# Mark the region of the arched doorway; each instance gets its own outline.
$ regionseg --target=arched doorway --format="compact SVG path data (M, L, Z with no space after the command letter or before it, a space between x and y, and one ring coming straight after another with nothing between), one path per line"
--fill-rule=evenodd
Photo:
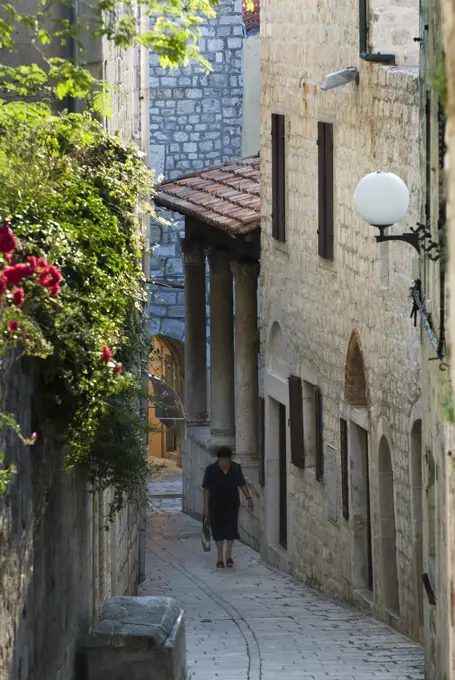
M420 630L423 625L423 587L422 583L423 563L423 547L422 524L423 509L422 492L422 421L419 419L414 422L411 432L411 481L412 503L412 514L414 522L413 531L414 568L415 598L417 609L417 619Z
M184 363L183 356L184 348L183 343L176 339L165 336L153 336L153 342L154 346L150 356L149 367L150 373L163 379L178 395L183 402L184 391L184 376L183 369ZM173 459L181 466L181 432L178 427L166 428L156 417L153 399L149 403L149 423L153 428L148 437L148 447L149 455L153 457ZM149 394L153 396L153 384L149 380Z
M399 613L399 594L396 549L396 530L395 513L393 469L390 448L386 437L382 435L379 446L379 458L378 462L379 482L380 526L381 553L382 565L382 577L385 608L394 613Z
M355 422L353 417L349 417L348 428L348 452L345 476L349 475L350 517L350 523L353 540L352 565L352 581L355 589L361 591L373 591L372 532L371 525L370 492L369 438L368 431ZM369 401L367 377L360 339L358 332L354 330L349 341L345 366L344 399L345 404L354 407L357 412L362 411L367 412Z

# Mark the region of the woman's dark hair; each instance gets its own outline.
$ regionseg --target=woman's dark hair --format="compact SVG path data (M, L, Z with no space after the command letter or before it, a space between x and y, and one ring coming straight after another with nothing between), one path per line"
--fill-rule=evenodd
M217 457L220 458L227 458L231 459L233 455L232 449L227 446L223 446L218 449L217 453Z

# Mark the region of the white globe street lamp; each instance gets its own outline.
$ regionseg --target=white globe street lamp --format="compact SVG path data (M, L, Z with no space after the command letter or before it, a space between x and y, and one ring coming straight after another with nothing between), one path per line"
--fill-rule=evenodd
M354 202L357 215L369 224L379 229L379 236L375 237L378 242L393 240L400 240L411 244L420 252L419 239L417 233L412 232L399 235L385 235L384 231L402 218L405 214L409 206L409 191L403 180L394 173L379 171L366 175L357 186L354 193Z

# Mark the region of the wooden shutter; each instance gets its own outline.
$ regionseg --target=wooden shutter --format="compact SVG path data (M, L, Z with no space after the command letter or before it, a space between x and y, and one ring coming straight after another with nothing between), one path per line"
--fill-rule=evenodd
M342 503L342 510L344 519L349 520L349 491L348 468L348 432L347 421L341 417L340 422L340 441L341 463L341 481Z
M324 461L323 438L323 423L322 392L318 386L314 386L314 407L315 429L315 442L316 464L316 477L317 481L322 481L324 477Z
M272 236L277 240L281 242L285 242L285 116L280 114L272 114Z
M289 390L290 430L291 452L291 460L294 466L304 469L305 465L304 436L303 410L302 391L302 382L301 378L294 376L290 376L288 380Z
M426 145L425 153L426 157L425 162L425 173L426 177L425 194L425 207L426 227L431 230L431 173L432 175L431 168L431 96L428 91L426 95L425 112L425 147Z
M334 186L333 163L333 124L330 123L318 122L318 191L319 207L318 230L318 252L319 256L330 261L334 259Z
M264 398L260 397L259 400L259 482L260 486L265 487L265 402Z

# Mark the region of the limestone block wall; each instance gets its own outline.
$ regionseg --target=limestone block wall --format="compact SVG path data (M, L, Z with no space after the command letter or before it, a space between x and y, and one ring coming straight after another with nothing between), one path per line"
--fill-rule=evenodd
M323 434L326 469L323 483L316 481L314 466L301 471L290 464L289 431L287 474L288 498L288 549L284 560L295 575L333 595L357 601L404 632L419 637L418 603L421 587L413 567L414 543L414 499L421 493L411 485L410 438L414 408L419 399L420 337L409 318L409 305L413 252L405 243L379 248L373 239L375 230L356 218L352 197L357 183L366 173L383 168L398 173L412 192L410 208L402 223L393 228L398 234L419 220L419 169L418 150L419 118L417 69L390 68L362 63L358 54L358 4L332 3L321 12L309 1L284 0L262 4L261 63L262 91L261 134L262 211L261 300L261 353L263 360L261 381L266 399L273 397L286 404L287 377L292 374L320 387L323 395ZM373 579L373 597L358 594L355 511L347 521L342 515L341 500L340 416L368 431ZM334 123L334 262L329 262L318 257L318 121ZM286 115L286 245L275 244L271 234L271 113ZM379 449L383 436L389 445L392 467L398 595L397 607L388 607L384 544L384 495L379 494L384 477ZM359 409L344 404L345 368L349 342L354 330L359 334L370 405ZM278 541L275 529L278 497L276 460L267 436L273 434L273 418L266 425L266 461L265 514L267 551ZM360 83L324 93L319 87L325 73L350 64L360 68ZM320 37L329 31L334 49L328 50Z
M83 676L85 661L85 637L105 598L115 594L122 595L135 594L137 585L138 527L137 512L129 507L124 510L108 532L105 528L110 497L109 493L92 495L83 476L76 471L64 472L65 450L39 416L40 399L36 387L37 377L33 363L11 366L7 392L3 371L2 395L7 398L2 407L18 414L23 433L39 432L39 442L31 449L25 447L10 433L2 432L2 449L6 454L6 463L14 462L18 470L7 494L0 499L0 680L19 678L23 680L72 680Z
M172 71L161 69L157 55L150 55L150 166L167 179L171 179L190 171L210 166L241 155L243 90L243 25L241 0L221 0L217 7L217 18L202 24L201 54L211 63L213 70L209 73L195 63ZM183 269L179 241L183 233L183 221L180 215L165 212L164 216L171 223L164 227L152 221L151 243L156 246L151 264L153 278L179 284L183 284ZM157 286L151 289L151 332L184 340L184 328L183 291L171 290Z
M396 61L397 65L416 66L419 62L419 42L414 41L414 38L419 37L419 0L370 0L369 5L371 13L370 24L370 34L369 38L371 51L396 54Z

